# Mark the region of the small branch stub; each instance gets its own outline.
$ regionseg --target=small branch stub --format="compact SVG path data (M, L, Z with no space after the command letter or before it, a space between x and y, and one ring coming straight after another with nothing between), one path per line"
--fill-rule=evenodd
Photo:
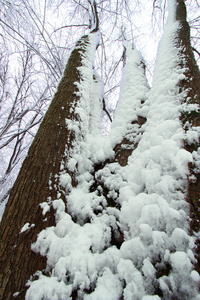
M89 3L91 7L91 12L89 20L89 29L91 29L91 32L95 32L99 30L99 21L97 9L96 2L95 0L88 0Z

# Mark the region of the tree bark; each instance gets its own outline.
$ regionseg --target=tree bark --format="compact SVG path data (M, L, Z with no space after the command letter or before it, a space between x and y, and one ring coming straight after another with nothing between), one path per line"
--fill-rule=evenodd
M185 2L182 0L177 0L176 15L176 19L180 24L177 39L175 42L177 47L180 47L181 51L182 62L181 67L186 69L184 73L185 78L179 82L179 93L186 92L186 94L184 98L184 102L188 105L192 104L196 104L198 108L188 112L181 112L181 120L186 133L189 128L195 129L195 127L200 126L200 112L199 107L200 103L200 72L195 60L190 41L190 28L188 23L186 19L187 17ZM190 174L194 177L188 176L188 191L187 200L190 204L191 230L191 234L197 233L200 229L200 213L199 209L200 189L200 176L198 168L196 167L195 162L189 165ZM198 141L188 142L186 139L185 144L186 150L190 152L197 151L200 146L200 138ZM196 239L196 255L197 261L196 266L196 270L200 273L200 241Z
M18 292L16 299L24 299L26 289L25 285L30 276L38 270L43 270L46 265L46 259L34 253L31 249L31 244L36 241L37 234L45 228L55 224L54 211L52 207L44 218L40 204L47 201L47 199L56 198L59 187L55 175L59 173L61 162L68 159L69 150L73 148L73 142L75 138L75 134L66 127L65 120L67 118L73 120L80 119L71 108L76 106L80 97L74 94L78 89L74 82L81 82L81 76L78 69L82 64L82 58L88 43L89 39L87 35L82 37L71 54L62 79L59 85L56 93L40 127L32 144L12 190L0 226L1 255L0 294L0 299L12 299L14 293ZM72 182L72 186L76 186L76 174L72 172L68 171L71 176ZM26 223L33 224L29 229L21 233L20 232L22 228ZM49 183L50 179L52 183L50 187ZM66 146L68 151L66 152Z

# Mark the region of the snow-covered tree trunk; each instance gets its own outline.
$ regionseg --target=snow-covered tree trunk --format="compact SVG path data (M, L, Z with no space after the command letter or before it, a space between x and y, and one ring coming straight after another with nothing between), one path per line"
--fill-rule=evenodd
M90 96L88 92L92 90L91 86L95 85L96 92L93 96L99 96L100 89L96 78L96 86L93 76L93 64L94 52L96 48L96 32L82 37L77 43L75 48L72 52L57 91L47 112L26 158L13 188L3 216L0 229L1 235L1 246L0 299L11 299L14 292L20 292L17 297L24 300L26 281L38 270L44 269L46 265L46 258L38 255L31 250L31 245L36 239L38 233L44 228L55 225L55 219L54 212L55 204L51 206L51 201L61 197L65 202L66 196L71 188L77 185L76 173L78 173L75 159L70 158L75 147L77 152L78 150L76 146L77 140L84 140L89 125L93 126L93 131L96 128L94 122L88 119L88 112L95 109L89 103ZM97 107L99 104L99 99L97 99ZM86 100L83 104L84 96Z
M97 300L108 299L145 300L152 296L156 299L191 299L197 297L200 278L195 268L195 244L197 240L195 232L199 230L198 218L199 158L199 121L198 117L199 101L199 74L190 46L189 28L186 19L185 5L183 0L170 0L168 21L158 52L153 87L149 89L144 72L144 63L138 52L131 45L126 45L127 61L123 75L118 109L108 137L103 140L100 135L100 116L99 101L101 97L100 78L93 71L92 64L96 43L97 27L92 24L91 28L93 32L81 39L72 53L61 83L30 150L13 189L1 225L2 257L1 293L5 299L14 295L23 300L26 291L26 299L76 299ZM25 291L27 279L29 288Z
M121 88L118 106L116 113L116 117L113 122L109 136L110 139L115 152L115 160L122 166L127 165L128 159L129 157L137 146L144 130L143 131L142 125L145 124L148 108L148 94L149 88L145 74L145 65L142 58L136 49L129 44L125 46L126 52L126 64L123 71L123 76L121 84Z
M193 157L193 161L189 165L190 174L188 176L188 184L187 199L190 205L191 229L191 234L197 235L196 244L197 245L196 252L197 256L196 269L200 272L200 237L198 236L200 229L200 210L199 206L200 194L200 72L195 60L190 41L190 29L186 19L187 16L185 3L181 0L177 1L176 18L180 25L177 38L175 42L176 46L180 49L180 57L179 66L184 69L184 78L180 80L178 84L179 88L179 92L182 97L181 119L185 133L185 149L191 153Z

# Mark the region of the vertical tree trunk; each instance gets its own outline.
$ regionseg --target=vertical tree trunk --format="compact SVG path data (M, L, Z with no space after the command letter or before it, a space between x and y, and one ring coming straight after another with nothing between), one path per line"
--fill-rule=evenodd
M200 126L200 73L194 57L190 42L190 28L186 19L187 17L185 4L183 0L177 0L176 19L180 24L179 30L176 42L176 46L183 50L181 52L181 67L186 69L184 73L185 78L179 82L179 93L185 93L184 98L183 107L181 115L181 120L186 133L185 146L186 150L192 153L194 161L189 165L190 175L188 178L188 192L187 199L190 205L191 229L191 235L200 231L200 212L199 208L200 190L200 169L199 165L200 149L200 139L198 135L198 126ZM197 245L196 254L197 261L196 266L197 271L200 272L200 241L196 240ZM188 130L192 130L194 134L194 138L190 138L187 134Z
M166 39L157 64L159 80L155 84L149 97L142 61L135 50L131 49L121 97L122 103L108 139L109 145L98 154L94 153L102 145L88 135L97 135L94 102L96 98L95 88L91 88L91 96L86 92L85 102L81 102L81 93L85 93L91 83L89 79L85 90L82 92L83 74L88 74L92 77L92 57L85 73L80 68L86 66L84 60L90 44L90 36L84 36L77 44L68 62L62 81L32 145L12 191L1 224L1 279L0 283L2 299L10 299L15 292L18 299L24 299L26 281L38 270L43 270L46 266L46 259L31 251L31 245L39 234L34 250L48 256L48 271L38 280L33 280L28 291L31 300L41 287L40 299L49 297L43 285L47 277L47 287L55 278L57 289L48 289L50 294L59 292L60 283L69 289L69 294L72 299L82 298L87 294L92 297L99 296L102 291L117 299L141 299L145 295L158 295L166 299L187 299L196 295L196 281L190 276L193 269L192 238L188 236L188 207L184 198L186 189L191 211L191 234L199 229L198 219L199 175L197 166L199 141L196 126L199 126L198 112L200 92L199 84L200 78L191 48L185 5L183 0L173 0L176 6L174 18L167 30ZM59 198L68 203L68 212L61 211L59 217L55 220L53 206L50 202ZM60 186L59 175L70 174L72 187L76 187L69 196ZM64 223L63 235L58 232L53 244L52 228L44 229L62 223L62 217L68 218L69 223ZM182 140L184 135L185 149L192 153L195 162L189 166L191 173L187 181L187 163L191 157L183 148ZM72 169L68 163L72 157L77 164L72 153L80 158L80 165ZM186 167L183 172L175 159L180 160L180 164L185 162ZM170 56L163 58L166 53L165 44L169 47ZM75 231L66 230L65 224L70 224ZM55 255L54 246L58 244L61 248ZM179 109L180 105L180 116L185 132L185 137L179 118ZM170 126L169 131L160 132L165 126ZM185 274L181 274L182 263L186 268ZM66 244L72 243L66 255ZM172 144L173 148L167 148L167 143ZM180 244L176 241L180 234ZM49 211L43 216L45 208ZM187 157L181 158L183 152ZM97 146L90 145L95 141ZM45 244L45 239L51 242ZM85 137L86 142L81 144ZM93 80L98 81L94 75Z
M141 56L137 50L133 46L129 44L126 48L126 64L123 71L123 83L121 87L119 103L118 102L117 116L114 120L111 127L111 131L109 135L113 143L115 154L115 160L122 166L126 166L128 162L128 158L136 148L143 133L142 125L146 123L146 117L149 103L147 102L149 88L146 77L145 70L145 65Z
M36 239L37 235L42 229L55 224L54 213L53 206L44 218L40 204L52 199L56 199L59 188L59 184L56 180L56 175L59 174L61 163L67 161L76 137L74 131L68 129L65 122L66 118L76 122L81 123L81 119L74 109L80 100L80 96L77 93L79 89L74 83L80 83L82 78L79 69L82 64L83 57L85 52L90 45L89 36L87 35L79 40L68 61L64 74L57 91L38 131L12 190L2 220L0 227L1 254L0 289L0 299L11 299L13 294L17 292L17 299L24 299L25 295L25 285L31 274L33 274L38 270L44 269L46 264L46 259L34 253L31 249L31 245ZM72 186L76 186L76 173L67 170L71 177ZM27 223L27 230L20 233L21 229ZM90 71L92 74L92 66Z

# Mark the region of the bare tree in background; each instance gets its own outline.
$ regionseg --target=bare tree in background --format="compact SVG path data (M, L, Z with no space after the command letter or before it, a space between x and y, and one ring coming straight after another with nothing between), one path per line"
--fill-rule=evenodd
M21 1L19 4L6 2L1 2L1 47L2 51L1 56L1 74L0 129L1 173L0 185L1 195L1 203L5 200L9 192L19 168L27 152L29 146L42 119L62 72L62 65L60 58L62 51L58 54L59 48L53 42L46 29L46 23L45 18L47 9L44 5L43 17L35 13L32 3ZM26 20L29 20L28 24Z

